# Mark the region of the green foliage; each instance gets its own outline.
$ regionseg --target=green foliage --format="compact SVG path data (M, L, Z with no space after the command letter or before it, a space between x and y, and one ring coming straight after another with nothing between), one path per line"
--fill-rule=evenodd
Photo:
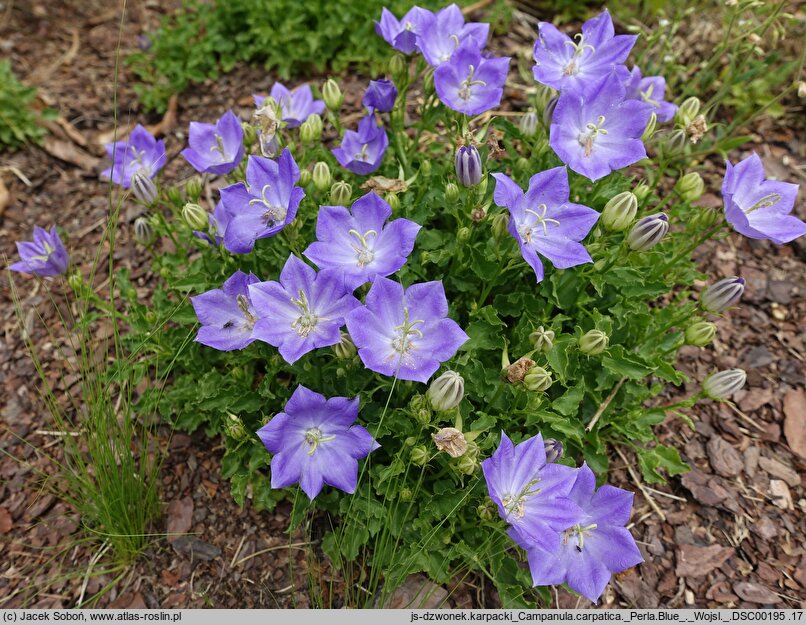
M0 151L16 148L30 141L39 142L44 135L44 129L37 124L37 115L32 106L36 93L36 89L22 84L13 73L10 61L6 59L0 59Z
M296 0L215 0L211 2L189 0L182 9L164 18L156 32L150 34L150 49L132 54L127 61L142 82L134 87L144 108L163 111L171 94L183 92L189 86L231 70L238 62L257 63L283 79L351 68L378 73L386 59L388 46L374 31L373 19L379 19L384 5L399 16L412 6L411 0L311 0L303 2ZM441 0L424 0L418 4L426 9L436 9L446 4Z

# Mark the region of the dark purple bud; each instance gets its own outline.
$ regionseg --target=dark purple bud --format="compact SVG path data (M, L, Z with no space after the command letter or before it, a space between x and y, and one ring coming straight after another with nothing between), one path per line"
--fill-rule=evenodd
M475 146L463 146L458 149L455 156L455 165L457 177L460 184L466 187L472 187L477 185L481 181L482 173L482 166L480 154Z
M368 88L364 95L362 103L366 108L380 112L390 112L394 106L397 95L397 90L394 84L389 80L374 80L369 83Z
M149 36L145 34L140 34L137 38L137 44L139 49L144 52L149 50L151 46L151 40Z
M635 251L645 251L650 249L659 243L667 233L669 228L668 219L664 213L659 213L642 218L637 222L628 235L627 240L631 249Z
M544 443L547 463L554 463L562 457L563 453L563 446L561 442L555 439L549 438L545 438Z
M707 288L701 295L700 302L703 309L708 312L716 314L720 313L737 304L741 298L745 288L745 280L738 277L730 277L718 281Z

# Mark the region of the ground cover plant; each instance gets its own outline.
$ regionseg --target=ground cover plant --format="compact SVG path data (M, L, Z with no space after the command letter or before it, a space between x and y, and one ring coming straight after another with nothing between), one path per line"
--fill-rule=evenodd
M192 126L186 158L200 173L228 176L215 211L200 208L203 185L194 180L183 189L152 181L161 168L165 148L142 128L109 150L114 164L105 174L155 211L135 226L144 245L161 235L175 240L177 252L153 259L166 282L153 307L131 300L130 319L138 342L166 318L180 327L148 344L156 358L178 358L178 373L166 405L177 426L227 432L226 473L232 476L235 496L266 508L291 494L296 524L322 510L336 525L322 547L333 564L386 593L412 571L423 570L439 582L462 570L481 570L495 582L507 606L535 600L528 586L562 583L595 600L611 575L640 561L627 530L630 495L606 485L595 491L593 471L605 480L609 447L632 447L647 482L686 470L676 449L655 445L652 425L696 400L648 409L665 386L685 379L674 367L676 350L685 343L704 347L713 336L715 316L738 302L745 284L738 278L716 280L696 299L691 292L698 275L689 256L696 245L732 227L743 235L785 242L804 232L801 221L787 215L794 201L794 186L767 181L757 157L725 166L725 216L692 205L704 188L700 177L679 169L675 193L659 197L657 168L679 159L693 137L707 130L692 99L677 110L662 97L662 81L622 71L633 39L614 34L606 13L585 24L580 38L570 40L544 23L535 50L535 78L548 88L517 125L487 113L501 102L507 61L480 55L487 34L483 25L459 23L456 9L432 16L422 12L413 32L383 14L378 29L386 41L415 59L392 58L388 80L370 84L357 131L341 128L339 89L331 82L322 89L323 104L305 86L256 99L255 125L242 126L228 114L215 125ZM19 268L45 275L60 247L41 234ZM744 382L743 372L728 370L703 381L703 396L724 400ZM684 132L680 155L651 131L665 122ZM406 110L406 92L424 79L426 98L414 113ZM182 351L179 341L198 318L198 347ZM339 136L331 150L321 144L324 113ZM370 605L377 592L349 598L351 603ZM533 578L515 564L518 558L529 563ZM299 482L301 491L272 490ZM142 410L156 404L146 395Z

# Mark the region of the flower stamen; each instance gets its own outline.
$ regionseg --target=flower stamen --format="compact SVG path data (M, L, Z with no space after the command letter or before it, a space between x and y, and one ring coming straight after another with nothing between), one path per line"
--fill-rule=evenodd
M586 124L587 132L583 132L579 134L578 139L579 144L585 148L585 156L589 157L592 151L594 138L598 135L608 135L608 130L602 127L606 119L604 115L599 115L597 119L597 123L590 122Z
M783 196L778 193L773 193L763 197L759 200L752 206L746 210L744 210L745 214L749 214L754 211L765 208L769 208L775 205L781 200Z
M466 101L470 100L471 94L471 88L476 85L486 86L487 82L479 80L474 80L475 67L473 65L469 65L469 72L468 76L461 84L458 94L459 97Z
M358 256L358 266L363 268L374 260L374 252L369 247L367 239L370 235L377 237L378 232L372 229L365 232L363 235L354 229L350 229L347 233L357 238L360 243L360 247L355 245L350 245L354 249Z
M254 326L257 320L257 318L250 312L249 307L249 302L245 295L239 293L236 298L238 307L242 312L246 320L247 324L250 328Z
M302 312L296 320L292 322L291 327L296 330L297 334L301 337L307 337L316 326L320 318L311 311L307 296L301 288L299 291L299 299L290 298L291 303L300 308Z
M410 336L417 336L423 339L423 333L413 326L418 324L425 323L425 320L416 320L410 321L408 308L404 306L404 323L392 328L401 334L392 341L392 348L403 356L408 355L414 346Z
M263 186L261 193L261 199L256 198L247 202L250 206L254 204L263 204L267 209L262 216L262 218L266 224L268 226L283 222L285 220L287 213L287 209L283 207L272 205L267 196L267 192L271 187L270 183Z
M581 33L577 33L573 38L577 40L576 42L568 40L564 41L564 44L571 45L574 49L574 53L571 59L562 72L567 76L570 75L577 74L579 70L577 62L583 53L585 49L589 49L593 52L595 52L595 48L591 45L584 42L584 35Z
M537 206L537 210L543 210L539 213L531 209L527 209L524 211L534 216L537 220L537 225L541 225L545 236L547 236L547 223L552 223L559 227L560 223L558 220L546 217L547 209L547 205L543 203ZM524 238L531 243L532 232L533 228L532 227Z
M312 427L305 431L304 441L310 446L308 453L309 456L313 456L319 444L335 439L336 435L327 436L323 436L321 430L317 427Z

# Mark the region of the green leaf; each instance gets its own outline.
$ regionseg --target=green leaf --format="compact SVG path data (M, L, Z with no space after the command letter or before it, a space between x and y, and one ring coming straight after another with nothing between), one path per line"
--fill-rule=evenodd
M616 345L609 349L606 356L602 357L602 363L605 368L619 376L635 380L639 380L644 378L652 373L653 369L645 364L641 358L636 354L627 354L622 346Z

